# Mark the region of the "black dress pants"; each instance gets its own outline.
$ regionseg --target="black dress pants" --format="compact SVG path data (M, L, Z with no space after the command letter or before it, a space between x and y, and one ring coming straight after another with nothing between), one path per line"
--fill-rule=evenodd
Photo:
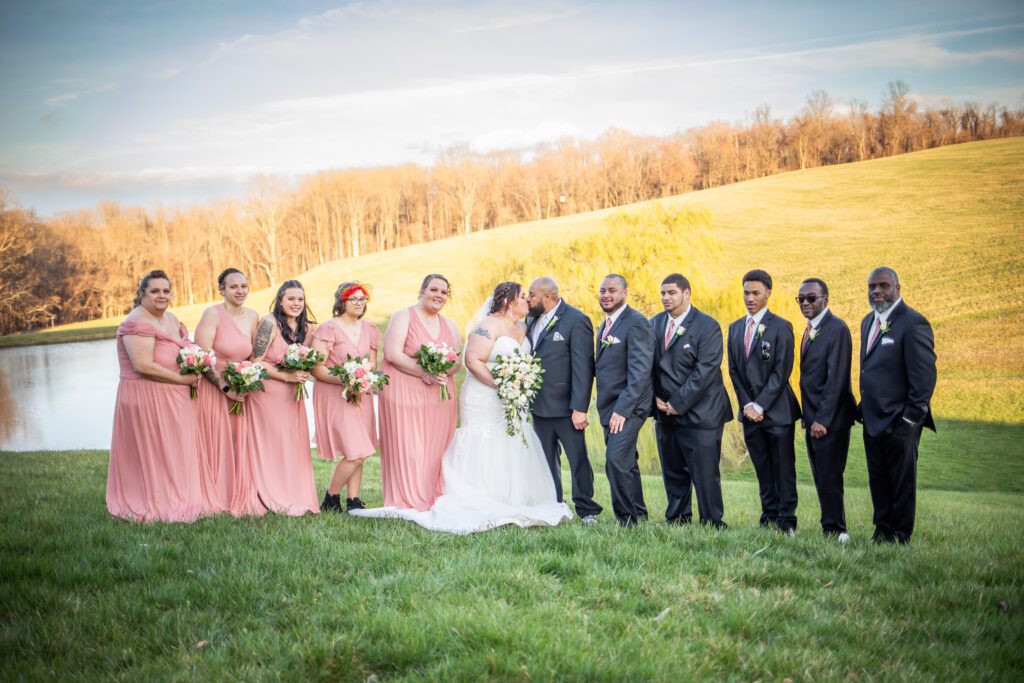
M776 526L784 531L795 530L797 525L796 509L798 501L795 468L794 429L793 425L766 427L744 421L744 437L758 480L762 511L760 522L761 526Z
M835 431L829 430L824 438L818 439L812 437L809 429L805 431L806 446L809 462L819 501L821 513L820 521L824 534L835 535L847 532L844 503L844 473L847 462L850 434L850 428Z
M692 490L696 490L700 522L720 527L725 525L722 519L724 512L720 474L720 463L723 428L711 429L701 429L678 425L667 419L661 419L656 424L657 443L667 498L666 521L686 523L692 520Z
M914 528L916 501L916 470L919 444L922 426L912 426L901 420L889 436L870 437L865 430L864 439L870 490L874 511L873 519L875 527L873 538L878 541L909 543Z
M570 417L541 417L533 415L533 428L540 441L554 481L558 502L563 501L561 462L560 454L564 448L570 466L572 497L577 515L581 517L600 514L603 508L594 499L594 477L592 467L588 457L584 430L576 430Z

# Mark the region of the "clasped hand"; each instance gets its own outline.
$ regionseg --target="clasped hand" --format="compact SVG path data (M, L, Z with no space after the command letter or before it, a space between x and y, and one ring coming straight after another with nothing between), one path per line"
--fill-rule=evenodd
M746 419L751 422L759 422L763 421L763 414L759 413L751 404L743 408L743 414Z
M680 415L672 406L669 402L661 400L660 398L656 398L656 405L658 410L667 414L668 415Z

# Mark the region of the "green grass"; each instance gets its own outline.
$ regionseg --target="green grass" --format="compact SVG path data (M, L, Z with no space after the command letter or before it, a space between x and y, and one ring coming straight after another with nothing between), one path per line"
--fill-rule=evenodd
M117 326L86 327L70 329L65 328L18 334L0 336L0 348L8 348L12 347L79 342L114 338Z
M1024 485L1017 427L995 430L991 456L964 448L962 426L944 423L922 446L917 534L911 547L876 546L868 541L871 511L856 437L848 469L847 511L853 542L844 548L822 538L816 529L817 503L801 457L800 532L792 539L757 528L758 503L749 463L729 472L724 487L728 532L649 525L621 531L606 513L596 529L570 523L554 529L502 529L463 538L426 532L410 523L336 516L242 520L220 517L185 525L137 525L109 519L103 503L106 452L0 454L0 568L0 678L110 680L353 680L478 679L529 680L839 680L1014 680L1024 666ZM662 519L664 495L659 477L643 481L652 519ZM375 458L368 465L364 499L379 504L379 472ZM322 492L331 467L318 461L314 470ZM598 499L608 505L607 481L598 476ZM976 485L982 492L944 490Z

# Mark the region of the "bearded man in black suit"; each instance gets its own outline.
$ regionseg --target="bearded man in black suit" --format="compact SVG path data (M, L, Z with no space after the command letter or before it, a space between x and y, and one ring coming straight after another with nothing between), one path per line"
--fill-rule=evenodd
M924 427L935 430L930 404L937 377L933 331L926 318L903 302L898 274L890 268L878 267L868 277L868 301L873 310L861 322L860 381L861 403L858 409L865 429L863 434L875 524L873 541L909 543L914 527L916 499L916 469L920 437Z
M595 523L603 508L594 499L594 475L588 456L585 435L594 379L594 332L590 318L560 298L557 282L551 277L540 277L530 285L528 299L531 314L527 324L534 356L540 358L544 371L542 385L532 405L533 427L541 443L553 477L558 501L562 503L563 495L560 453L564 449L570 465L572 496L577 514L585 525Z
M652 330L646 316L625 304L628 294L626 279L620 275L610 274L602 281L599 294L600 305L606 316L598 331L596 358L596 403L606 442L606 472L610 485L613 511L621 526L633 526L647 518L638 463L637 441L640 430L652 410L654 399L651 373L655 344Z
M680 274L670 274L661 284L661 297L665 311L650 319L656 342L653 373L657 443L667 497L666 522L670 524L686 524L692 520L691 493L695 488L701 523L725 529L720 473L721 446L724 424L732 419L731 405L722 378L723 341L721 329L717 321L691 305L691 288L688 279Z
M843 544L849 542L844 509L844 473L847 461L850 435L856 412L856 404L851 387L852 337L847 324L828 309L829 293L827 284L819 278L808 278L801 285L796 300L807 322L800 345L800 387L807 454L820 505L821 514L820 521L824 534L834 536Z
M730 375L740 408L739 418L743 425L745 442L757 475L762 509L760 524L765 527L773 526L791 535L795 533L797 522L796 512L798 500L796 484L794 439L795 423L801 416L800 408L789 382L794 362L794 337L791 322L773 314L766 308L772 287L771 275L762 270L752 270L743 276L744 301L749 314L730 325L728 339L728 363Z

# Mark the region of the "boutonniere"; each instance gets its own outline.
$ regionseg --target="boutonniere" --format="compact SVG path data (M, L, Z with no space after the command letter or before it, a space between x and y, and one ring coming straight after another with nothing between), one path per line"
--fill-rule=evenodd
M559 316L555 315L550 321L545 328L545 331L550 331L557 322L559 320Z
M819 334L819 330L816 328L812 328L808 335L808 345L814 341Z
M766 329L766 324L759 324L756 330L755 334L755 338L758 339L762 336Z
M601 349L606 348L612 345L621 343L620 339L614 336L610 335L601 341Z
M677 330L675 334L676 337L682 337L685 333L687 328L682 326L680 326Z
M883 336L887 334L891 329L891 322L887 320L880 324L879 336Z

